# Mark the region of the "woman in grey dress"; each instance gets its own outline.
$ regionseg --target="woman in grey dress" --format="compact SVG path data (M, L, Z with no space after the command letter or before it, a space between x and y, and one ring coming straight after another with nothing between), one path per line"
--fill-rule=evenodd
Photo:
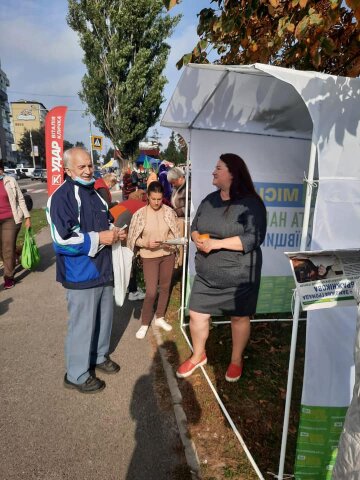
M198 209L191 228L191 236L197 248L195 260L196 274L190 298L190 328L193 346L193 355L178 368L177 375L181 379L192 374L196 368L207 363L205 344L209 334L209 320L211 315L227 315L231 316L232 342L232 352L231 361L225 376L226 380L231 382L236 381L241 377L243 366L242 355L250 336L250 316L255 313L260 281L262 258L260 246L264 239L266 231L266 210L263 202L256 192L245 162L237 155L229 153L221 155L213 173L213 183L218 189L203 200Z

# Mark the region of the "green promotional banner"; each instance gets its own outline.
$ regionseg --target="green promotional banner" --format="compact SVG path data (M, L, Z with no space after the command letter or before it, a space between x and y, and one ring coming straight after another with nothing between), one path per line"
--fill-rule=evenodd
M257 307L257 313L282 312L289 312L294 288L295 288L295 283L292 276L268 276L262 277L261 281Z
M295 466L295 476L296 480L331 480L336 458L339 439L342 431L346 415L347 407L323 407L302 405L300 415Z

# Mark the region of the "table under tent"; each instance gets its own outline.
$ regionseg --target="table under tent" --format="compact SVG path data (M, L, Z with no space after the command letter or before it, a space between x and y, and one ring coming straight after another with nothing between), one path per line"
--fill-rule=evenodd
M187 176L191 168L191 218L202 199L213 190L211 173L221 153L239 154L247 163L257 190L265 202L268 213L268 229L263 247L263 271L257 313L290 312L294 285L288 260L283 251L315 250L358 247L360 235L360 165L359 159L360 80L256 64L250 66L189 65L185 68L160 124L183 136L188 146ZM346 411L352 396L353 374L353 348L356 319L356 306L308 312L305 369L299 431L302 442L298 442L295 469L297 479L305 472L313 478L327 478L325 472L331 475L335 451ZM283 435L280 456L278 478L283 478L300 302L295 295L292 336ZM194 275L194 246L190 241L188 271L184 269L181 311L181 324L185 337L184 318L188 288ZM212 386L220 405L249 457L259 478L263 477L216 391ZM313 446L308 422L323 435Z

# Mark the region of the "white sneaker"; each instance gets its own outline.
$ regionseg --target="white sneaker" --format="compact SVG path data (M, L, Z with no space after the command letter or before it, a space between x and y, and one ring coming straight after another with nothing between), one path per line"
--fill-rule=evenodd
M161 318L155 318L154 322L155 326L159 327L165 330L166 331L170 331L172 330L172 326L168 323L165 321L164 317L159 317Z
M136 333L136 338L138 339L142 339L146 336L149 326L145 325L142 325Z
M143 300L145 297L145 293L141 291L137 290L139 291L134 292L130 292L128 295L128 300L130 301L134 301Z

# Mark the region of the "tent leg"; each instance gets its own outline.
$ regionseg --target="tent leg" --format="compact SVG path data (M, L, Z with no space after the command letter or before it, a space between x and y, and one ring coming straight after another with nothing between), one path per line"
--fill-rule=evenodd
M284 469L287 441L288 429L290 412L294 366L295 359L297 338L300 307L300 298L296 291L294 312L290 353L288 373L287 388L285 407L281 447L279 464L278 479L283 480ZM311 207L312 191L314 180L314 174L317 148L313 133L310 155L307 183L306 195L304 209L304 217L300 247L300 251L306 250L307 238L309 227L309 223Z
M280 456L278 476L278 480L283 480L287 440L289 421L291 403L293 379L295 359L297 339L299 315L300 311L300 298L298 294L296 294L293 322L290 353L288 373L287 386L286 393L285 410L283 424L282 438Z
M181 299L180 316L180 326L182 330L184 328L185 304L186 282L187 275L186 269L188 252L189 244L185 242L184 249L183 261L182 278ZM189 200L189 182L190 174L189 176L190 164L190 159L191 137L191 128L189 131L189 137L187 145L188 146L187 153L186 176L186 194L185 203L185 223L184 236L187 240L188 236L188 224Z

